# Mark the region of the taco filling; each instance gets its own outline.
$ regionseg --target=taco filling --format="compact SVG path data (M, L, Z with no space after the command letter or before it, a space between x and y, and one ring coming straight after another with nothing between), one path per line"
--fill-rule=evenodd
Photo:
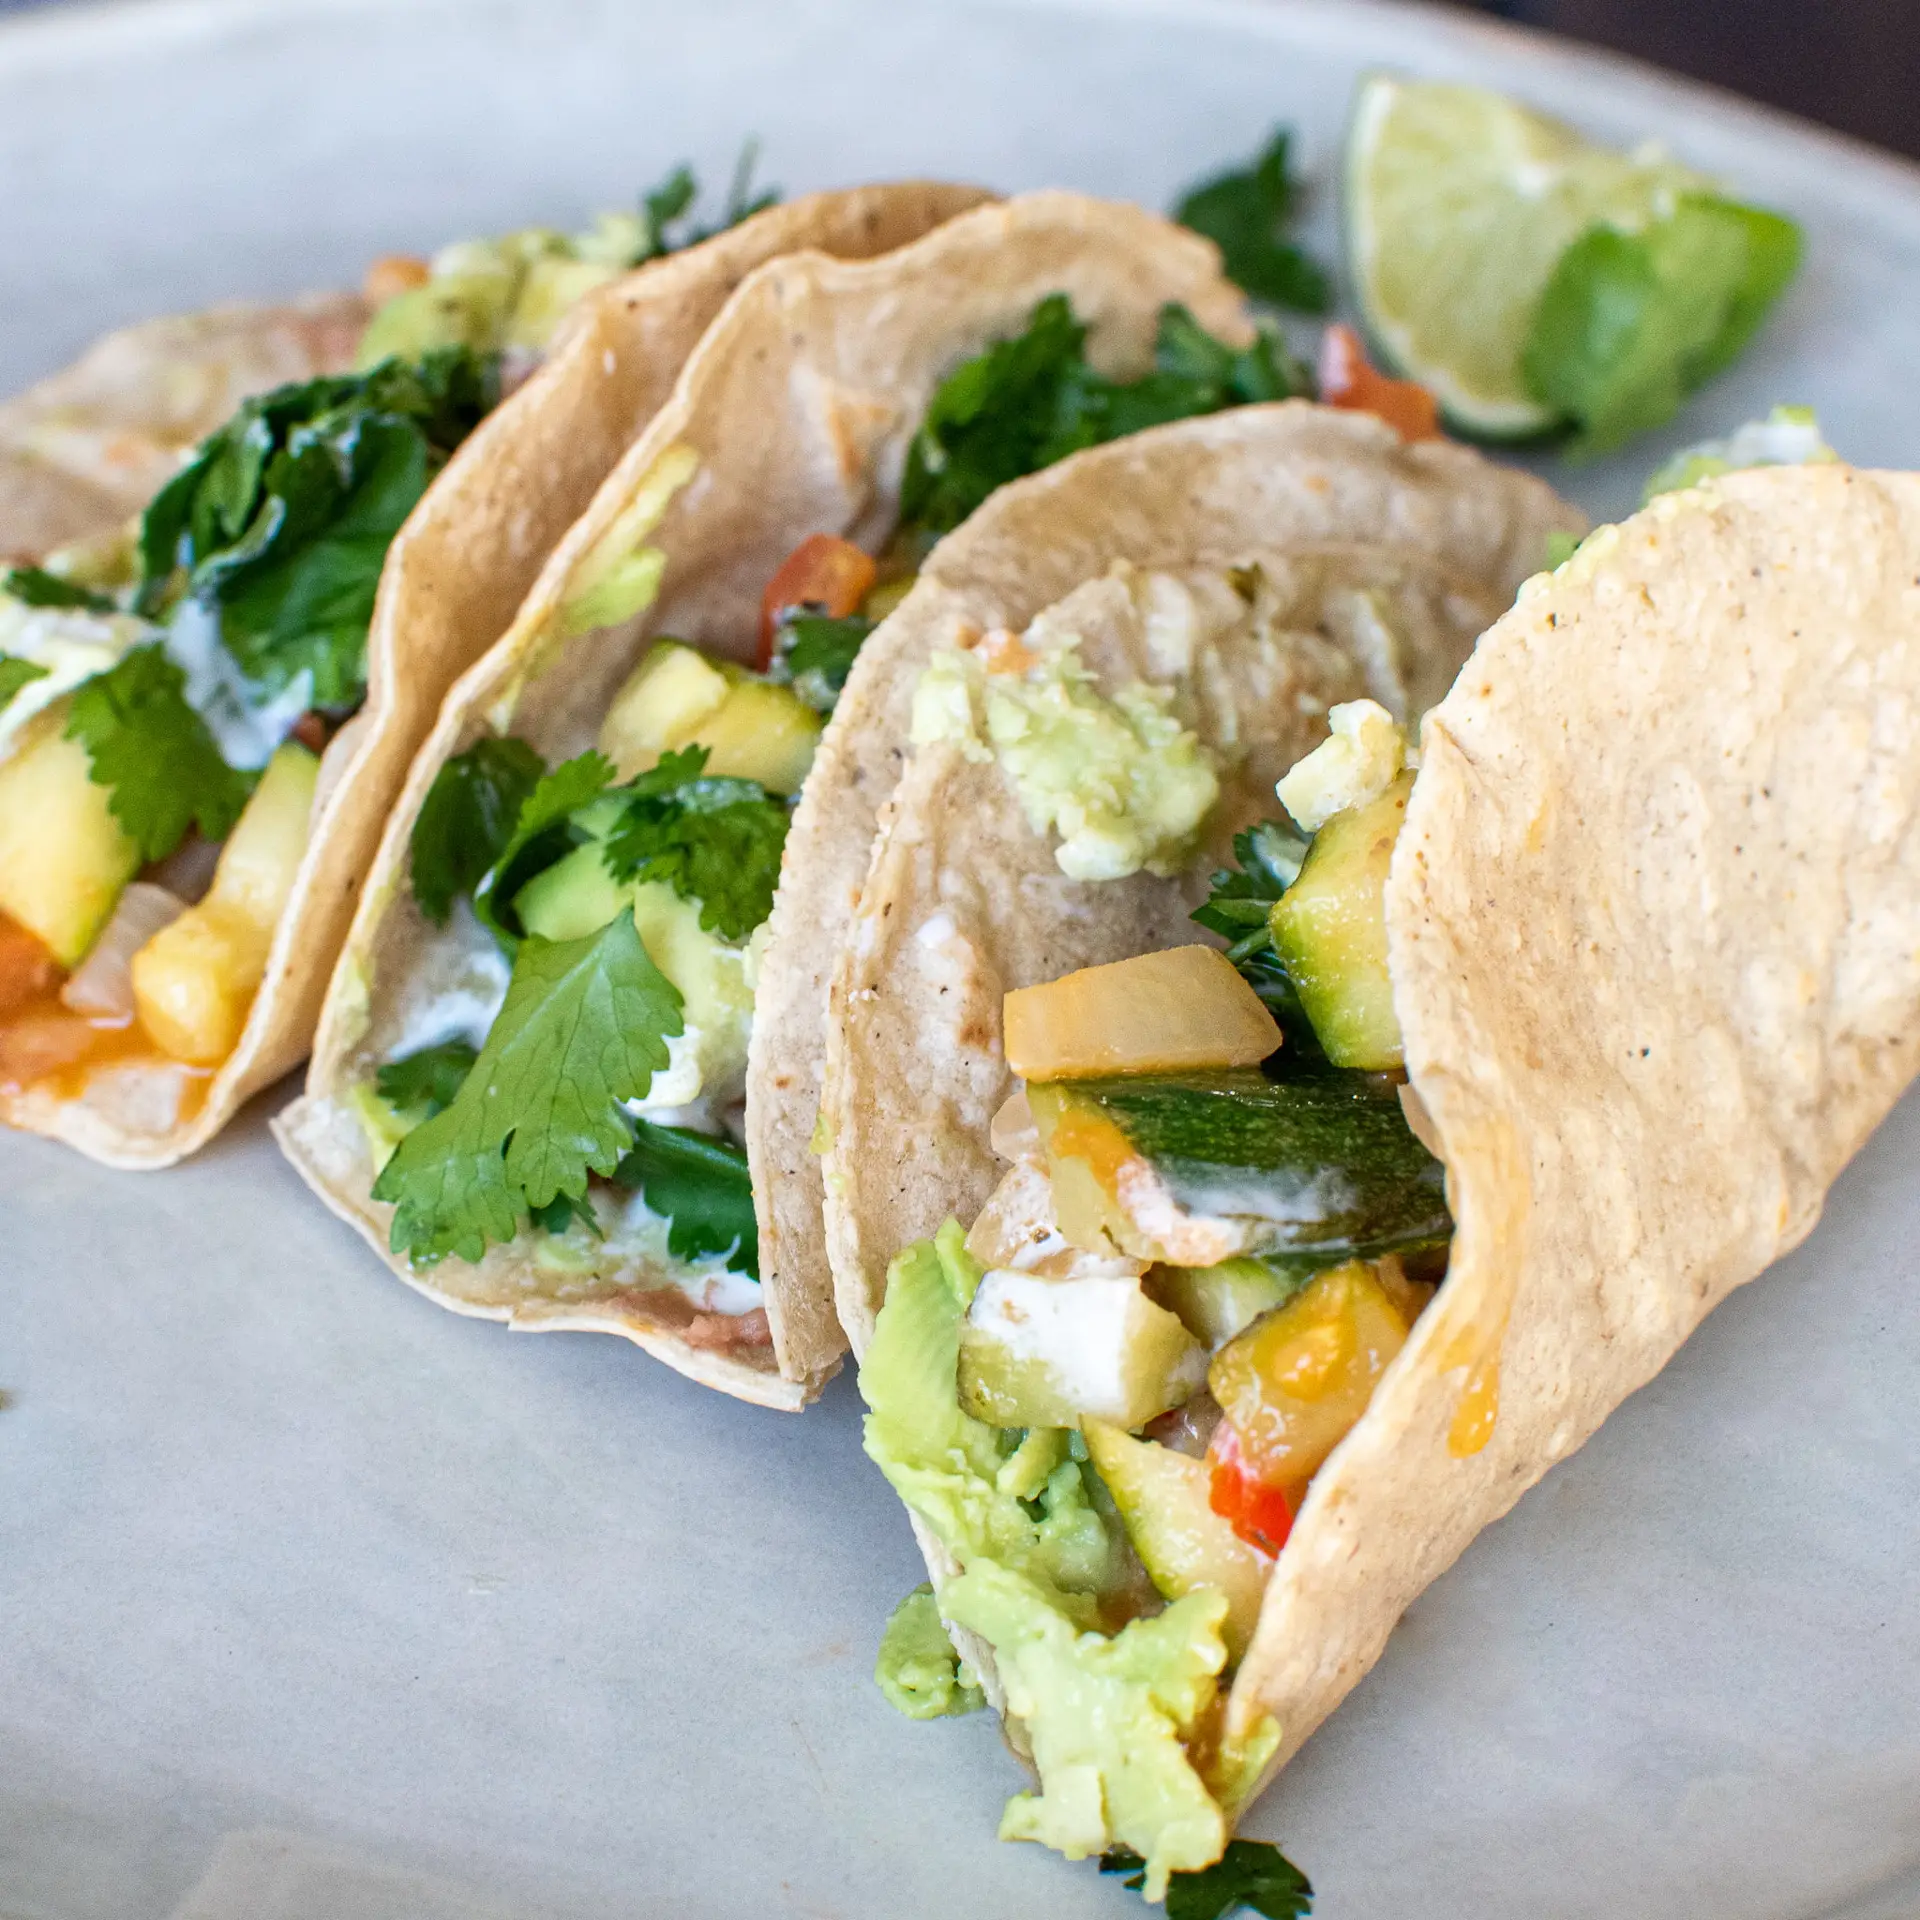
M76 1100L110 1077L120 1110L145 1134L163 1136L193 1117L245 1028L306 854L327 745L357 715L367 695L369 631L387 548L448 458L542 352L573 302L636 265L707 236L689 220L695 184L682 168L634 214L606 215L579 237L538 228L448 248L432 262L386 258L367 275L377 307L360 340L356 370L287 385L243 403L122 535L70 546L8 573L0 597L0 1116L25 1100ZM740 178L724 215L728 226L765 206Z
M769 1348L743 1112L756 983L791 813L861 645L911 587L920 558L997 487L1081 448L1164 421L1285 394L1292 376L1269 335L1240 350L1214 340L1178 305L1161 313L1155 370L1130 383L1104 378L1086 364L1086 329L1058 294L1038 303L1025 330L960 365L937 387L908 452L898 525L876 554L824 532L805 539L765 583L757 634L710 648L657 638L606 702L591 751L551 767L526 740L490 731L440 766L412 829L408 874L415 907L460 942L463 964L407 1013L373 1074L350 1092L377 1173L371 1198L394 1206L389 1246L417 1271L527 1238L540 1285L562 1300L637 1285L649 1315L694 1345L744 1355ZM684 447L669 453L571 587L559 621L566 634L613 626L650 605L665 559L642 539L698 465Z
M1451 1228L1441 1166L1413 1127L1386 961L1384 884L1412 782L1406 737L1385 708L1365 699L1334 707L1329 736L1278 782L1285 813L1246 830L1193 919L1231 944L1181 946L1086 969L1005 995L1006 1066L1021 1084L993 1121L992 1142L1008 1171L968 1230L953 1222L896 1258L862 1371L868 1451L945 1553L939 1613L985 1649L1040 1782L1008 1806L1002 1837L1039 1839L1077 1858L1124 1848L1143 1861L1147 1896L1220 1859L1236 1812L1279 1740L1272 1722L1228 1730L1225 1691L1254 1634L1269 1573L1318 1470L1355 1423L1445 1273ZM1464 1407L1455 1444L1472 1451L1491 1403ZM1064 834L1055 855L1068 872L1076 837Z

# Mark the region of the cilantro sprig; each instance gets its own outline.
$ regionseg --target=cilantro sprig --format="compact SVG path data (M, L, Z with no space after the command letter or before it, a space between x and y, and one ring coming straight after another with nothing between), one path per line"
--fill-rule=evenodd
M682 996L650 960L630 913L624 911L593 935L556 943L529 936L519 947L505 1000L484 1045L449 1107L410 1132L381 1169L372 1197L395 1206L389 1244L419 1266L451 1256L478 1262L489 1242L510 1242L530 1213L552 1218L556 1201L567 1201L569 1216L584 1210L589 1176L613 1174L632 1144L625 1100L644 1098L654 1074L668 1063L668 1040L684 1030Z
M415 901L429 920L444 926L457 899L472 892L505 851L523 807L546 770L539 754L526 742L510 736L488 737L442 763L423 804L410 841L410 875Z
M759 142L750 137L743 143L719 220L710 225L699 225L691 217L699 193L696 174L685 162L672 169L657 187L643 194L641 203L647 238L630 263L636 266L711 238L780 202L780 189L753 190L752 179L758 160Z
M22 604L34 608L70 609L106 613L115 612L115 602L111 597L36 566L9 568L0 584L0 591Z
M506 844L472 891L477 915L511 953L522 934L512 905L522 886L589 838L575 816L601 795L613 778L612 762L596 751L590 750L541 775L524 800Z
M1085 326L1075 318L1066 295L1054 294L1038 303L1025 330L957 367L937 388L909 451L900 500L905 527L938 535L962 523L996 488L1086 448L1163 423L1251 402L1284 399L1297 389L1294 375L1272 335L1264 333L1247 349L1233 349L1209 336L1184 308L1171 304L1161 313L1154 371L1132 383L1108 380L1087 364Z
M452 1105L477 1059L477 1050L466 1041L455 1037L382 1065L376 1072L376 1091L382 1100L404 1117L422 1120L433 1118Z
M859 652L877 623L860 613L839 617L797 610L788 614L777 626L768 677L779 684L789 684L800 698L820 713L831 714Z
M1229 1841L1221 1859L1208 1868L1171 1874L1165 1904L1166 1920L1223 1920L1234 1913L1249 1912L1271 1920L1304 1920L1312 1912L1313 1894L1310 1880L1271 1843L1236 1839ZM1145 1883L1145 1861L1127 1849L1114 1849L1101 1856L1100 1872L1125 1876L1122 1884L1137 1890Z
M81 684L72 697L65 735L86 747L92 780L110 790L109 809L148 863L166 857L194 826L209 842L223 839L236 822L252 790L256 776L229 768L204 720L185 699L185 674L156 641L133 648L110 668Z
M1681 195L1671 214L1634 234L1597 224L1561 254L1535 311L1521 361L1533 397L1554 410L1573 431L1573 452L1601 453L1674 417L1687 395L1735 361L1795 274L1803 254L1802 230L1786 217L1708 194Z
M0 657L0 712L4 712L18 693L34 681L45 677L49 670L45 667L27 659L15 656Z
M727 1140L634 1117L634 1143L615 1171L615 1181L641 1192L650 1210L669 1219L668 1249L677 1259L692 1260L709 1254L731 1255L730 1265L759 1279L757 1229L746 1153Z
M616 881L663 881L683 898L699 902L701 926L730 940L745 939L771 912L790 816L787 806L754 780L703 775L709 749L698 745L667 753L655 767L617 791L625 796L624 811L607 836L602 857Z
M1281 127L1248 167L1221 173L1194 186L1177 202L1173 216L1178 223L1211 239L1220 248L1228 277L1254 298L1310 314L1325 314L1331 303L1331 286L1327 272L1285 234L1298 209L1298 190L1289 170L1290 133Z
M1272 819L1236 835L1233 845L1237 865L1214 872L1207 901L1189 916L1195 923L1229 941L1227 956L1278 1020L1294 1057L1321 1057L1321 1048L1270 934L1270 909L1298 877L1310 842L1291 823Z
M309 672L314 705L331 708L353 707L365 694L365 642L387 549L434 475L498 398L498 364L463 347L447 347L411 363L391 359L366 372L289 385L245 402L151 503L141 523L135 611L157 618L188 596L218 615L221 642L247 676L271 694Z

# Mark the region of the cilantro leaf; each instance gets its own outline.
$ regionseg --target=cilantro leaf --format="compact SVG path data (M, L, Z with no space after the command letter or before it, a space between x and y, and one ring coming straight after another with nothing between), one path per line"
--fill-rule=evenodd
M1252 401L1286 398L1297 384L1271 337L1263 334L1250 349L1234 350L1209 337L1185 309L1170 304L1161 314L1154 371L1135 383L1112 382L1092 369L1085 357L1086 328L1074 318L1067 296L1055 293L1038 303L1024 331L958 367L936 390L910 448L900 500L904 526L938 534L959 525L998 487L1085 448L1160 424Z
M1220 1860L1207 1868L1172 1873L1165 1904L1166 1920L1225 1920L1226 1916L1244 1911L1263 1916L1265 1920L1302 1920L1312 1912L1313 1893L1310 1881L1272 1843L1230 1839ZM1100 1872L1124 1875L1123 1884L1137 1890L1144 1884L1145 1862L1127 1849L1113 1849L1100 1857Z
M1207 901L1189 916L1194 922L1228 940L1227 956L1278 1020L1293 1058L1319 1058L1323 1051L1270 935L1270 908L1298 876L1310 841L1289 822L1269 820L1235 836L1234 853L1239 865L1214 872Z
M524 804L546 770L538 753L525 742L509 736L484 738L442 764L428 792L412 834L410 848L411 883L416 903L431 922L444 926L456 898L471 893L504 852Z
M6 572L0 591L24 605L37 608L72 608L104 613L115 611L115 604L111 597L55 575L39 567L13 567Z
M697 224L690 219L698 196L697 178L685 162L673 168L657 187L643 194L641 203L647 238L631 264L638 265L708 239L779 202L779 189L752 190L752 177L758 158L758 141L750 137L743 143L720 220L711 226Z
M1253 297L1310 314L1325 314L1331 303L1331 284L1325 271L1283 234L1296 209L1297 188L1288 171L1290 136L1285 128L1276 130L1250 167L1224 172L1194 186L1177 202L1174 220L1214 241L1221 251L1227 276Z
M193 825L209 841L222 840L233 827L251 792L255 776L229 768L203 718L186 702L184 673L157 642L134 648L108 669L83 683L74 693L65 734L86 746L94 782L111 790L110 809L148 863L173 851Z
M660 256L671 250L668 230L690 210L697 196L697 180L690 166L683 162L670 171L659 186L642 194L642 207L649 233L649 247L634 264Z
M49 670L45 667L20 657L0 656L0 713L4 710L24 687L36 680L45 677Z
M402 1115L431 1119L451 1105L478 1057L475 1049L465 1040L454 1038L386 1063L376 1072L376 1090L380 1098Z
M759 1279L757 1231L746 1153L727 1141L683 1128L661 1125L637 1116L633 1121L634 1143L615 1171L615 1180L641 1192L650 1210L669 1219L669 1249L676 1258L689 1261L709 1254L731 1254L730 1265Z
M862 645L874 629L875 621L859 614L837 617L794 610L782 620L776 632L774 652L767 676L777 683L792 685L797 695L818 712L831 714Z
M389 1237L393 1250L424 1266L451 1255L477 1262L489 1241L510 1242L529 1212L548 1210L557 1198L583 1202L590 1173L612 1174L632 1141L623 1101L644 1096L655 1073L668 1062L668 1039L684 1030L681 995L649 959L629 911L590 936L560 943L528 938L519 948L504 1004L477 1059L449 1108L409 1133L382 1169L373 1196L397 1207Z
M611 875L619 881L665 881L681 898L701 904L701 926L730 940L745 939L771 912L790 816L787 805L754 780L702 775L709 750L698 745L669 753L625 789L626 807L606 839L603 858Z
M571 817L601 794L613 777L613 765L600 753L590 750L543 775L525 798L505 847L474 888L474 904L480 920L511 950L521 936L518 925L507 923L512 900L524 884L586 839Z
M603 1238L597 1218L589 1201L584 1197L575 1199L562 1192L544 1206L529 1208L530 1222L544 1232L553 1235L565 1233L576 1222L582 1225L594 1239Z
M364 694L366 636L388 547L432 478L498 397L498 365L462 347L446 347L413 362L388 360L367 371L289 385L246 402L153 501L142 520L137 609L154 617L186 595L218 613L222 642L245 674L269 692L281 692L303 672L312 674L312 701L323 708L352 707Z
M1634 235L1598 224L1563 252L1542 295L1523 352L1523 370L1534 397L1557 411L1575 430L1577 453L1601 453L1673 417L1688 394L1736 359L1797 270L1804 246L1800 228L1784 217L1703 193L1681 196L1672 214Z

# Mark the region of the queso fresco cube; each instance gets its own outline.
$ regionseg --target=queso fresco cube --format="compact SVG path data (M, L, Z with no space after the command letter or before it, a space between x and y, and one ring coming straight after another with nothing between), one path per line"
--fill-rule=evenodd
M962 1403L973 1415L999 1427L1069 1427L1090 1416L1132 1430L1189 1398L1204 1378L1207 1355L1176 1317L1147 1298L1135 1274L1050 1277L1001 1268L982 1278L960 1336L959 1384Z

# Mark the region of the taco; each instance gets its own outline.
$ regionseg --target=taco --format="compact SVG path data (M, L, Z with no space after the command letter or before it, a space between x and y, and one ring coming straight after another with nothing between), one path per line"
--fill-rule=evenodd
M1034 984L1010 972L1000 1019L999 1185L955 1184L965 1210L898 1255L862 1365L869 1451L911 1509L934 1575L890 1637L894 1697L928 1715L967 1705L965 1676L932 1627L942 1615L1039 1783L1010 1804L1001 1832L1126 1865L1150 1898L1221 1858L1234 1817L1372 1665L1402 1610L1488 1525L1666 1362L1710 1309L1808 1234L1831 1184L1920 1066L1920 478L1829 465L1735 473L1662 498L1523 588L1413 739L1377 701L1346 703L1192 916L1229 945L1108 908L1113 940L1090 967ZM983 897L1037 918L1050 900L1016 831L966 851ZM910 1058L853 1057L919 1092L945 1011L929 975L899 982L922 1034ZM883 841L861 919L956 913L907 868L889 891ZM956 830L913 819L915 763L889 837ZM988 955L1025 952L1036 934L973 926ZM898 1134L835 1144L836 1155L897 1151Z
M857 255L888 250L983 197L968 188L908 185L826 194L764 211L629 273L528 236L453 251L378 310L356 348L362 366L248 400L151 501L132 539L89 543L12 574L0 603L0 1118L122 1167L160 1167L195 1149L307 1051L324 988L393 794L446 689L506 628L553 546L660 404L691 347L744 274L796 246Z
M1137 209L1048 192L962 215L911 247L872 263L786 259L745 283L689 362L677 392L561 546L505 641L455 689L395 811L329 996L305 1096L278 1121L279 1138L316 1190L381 1249L398 1275L455 1310L512 1323L622 1333L695 1378L776 1407L800 1407L837 1367L845 1344L833 1311L812 1153L833 892L858 886L880 790L817 825L812 769L891 763L904 737L867 741L870 702L837 697L932 544L1005 480L1135 426L1285 393L1293 376L1204 241Z

